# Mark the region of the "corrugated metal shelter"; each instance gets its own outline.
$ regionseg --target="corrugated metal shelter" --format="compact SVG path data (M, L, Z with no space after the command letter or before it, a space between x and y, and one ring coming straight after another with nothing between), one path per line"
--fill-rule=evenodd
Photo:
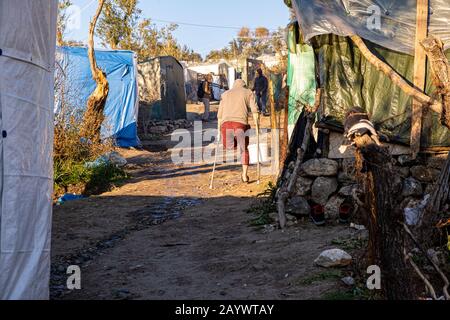
M179 61L170 56L165 56L154 58L138 64L138 77L140 104L139 121L146 121L150 119L161 120L169 120L186 119L186 99L184 73L183 68Z

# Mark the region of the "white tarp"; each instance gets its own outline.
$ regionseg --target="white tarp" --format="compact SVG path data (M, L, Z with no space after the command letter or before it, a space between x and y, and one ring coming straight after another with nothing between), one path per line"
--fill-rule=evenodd
M306 41L317 35L330 33L343 36L355 34L389 49L410 54L414 54L414 48L416 24L416 12L417 0L291 0ZM449 0L430 0L430 14L429 33L441 38L445 45L446 49L450 47L450 9Z
M2 133L0 147L0 299L48 299L49 295L51 214L52 210L52 169L54 74L57 0L0 0L0 101L0 125Z

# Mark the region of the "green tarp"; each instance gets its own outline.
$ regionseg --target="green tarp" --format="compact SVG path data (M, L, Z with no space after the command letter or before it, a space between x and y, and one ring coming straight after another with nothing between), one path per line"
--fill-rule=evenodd
M297 43L298 35L294 29L296 25L292 25L290 29L289 36L288 76L287 83L290 89L289 92L289 125L295 125L305 105L314 105L315 100L316 88L315 63L314 52L311 46L304 44Z
M302 105L314 103L316 71L321 85L324 89L323 96L324 107L320 115L321 121L333 126L342 128L345 114L352 107L359 106L365 109L371 116L372 120L380 131L388 135L392 142L409 144L411 125L411 109L412 99L399 88L393 84L389 78L374 68L362 55L349 38L329 34L314 37L311 42L312 47L304 44L299 44L298 28L291 28L289 34L289 50L288 83L290 87L289 120L291 125L296 122L302 109ZM429 147L450 146L450 131L441 125L437 114L427 111L424 118L422 137L422 147ZM413 68L414 58L409 55L390 50L366 41L368 46L378 57L386 62L396 71L410 81L413 77ZM431 95L434 91L430 71L427 77L426 92ZM319 65L315 69L314 60ZM447 57L450 57L450 51L447 51Z
M320 82L325 89L324 104L324 121L341 127L346 113L352 106L359 106L365 109L370 115L372 120L380 131L388 135L393 142L409 144L411 127L411 111L412 99L407 95L386 76L363 57L357 47L353 45L351 39L334 35L322 35L314 38L312 42L319 65L319 76ZM450 146L450 133L448 129L441 125L438 114L431 112L426 112L424 118L422 137L421 141L422 147ZM412 81L414 60L412 56L392 51L366 41L369 49L409 81ZM426 84L426 93L432 95L435 90L433 86L431 73L428 68ZM450 51L447 51L447 57L450 57Z

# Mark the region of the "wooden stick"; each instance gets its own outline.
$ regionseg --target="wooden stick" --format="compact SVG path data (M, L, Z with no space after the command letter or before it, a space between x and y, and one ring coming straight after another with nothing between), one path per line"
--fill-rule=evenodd
M279 130L276 117L277 115L275 103L274 94L273 82L274 81L270 80L269 85L269 93L271 109L271 134L272 156L272 174L278 176L280 172L280 141Z
M314 122L314 116L320 105L321 101L322 94L322 90L318 89L316 93L314 106L305 106L305 112L307 120L302 143L301 147L297 151L297 156L293 171L290 177L279 189L277 205L280 227L283 229L286 223L286 217L285 208L286 202L289 197L293 193L296 181L297 181L300 169L303 162L304 156L307 151L311 138L312 129Z
M448 290L450 284L448 279L446 276L435 262L429 257L427 252L423 249L423 247L415 237L412 232L409 228L405 223L402 223L404 229L415 245L423 254L428 261L430 263L440 276L444 282L443 292L447 300L450 300L450 296Z
M406 253L405 254L405 261L409 261L409 262L418 276L420 277L425 284L425 285L428 289L429 290L431 295L434 300L438 300L435 289L425 276L423 274L420 270L419 268L411 258L411 255Z
M429 0L417 0L417 9L416 30L415 45L414 68L414 78L413 82L415 87L421 91L425 91L426 67L426 52L420 44L427 36L428 32L428 26ZM412 109L412 115L411 119L412 123L410 143L412 156L414 160L420 151L422 127L423 109L423 104L419 101L413 98Z
M286 160L288 152L289 140L288 128L289 124L288 119L289 121L289 97L290 95L289 86L286 86L285 91L285 95L283 113L284 114L283 121L284 122L283 127L283 132L281 146L280 167L281 170L283 170L284 164Z
M391 81L401 89L408 95L414 97L415 99L435 112L441 114L442 110L442 103L435 100L419 90L413 87L401 76L387 64L374 55L368 48L362 39L358 35L354 35L350 37L355 44L359 49L364 57L378 70L382 72L391 79Z
M442 98L443 106L441 116L441 121L443 125L450 129L450 64L444 52L443 45L442 41L435 37L431 36L421 42L421 44L425 51L428 57L438 90Z

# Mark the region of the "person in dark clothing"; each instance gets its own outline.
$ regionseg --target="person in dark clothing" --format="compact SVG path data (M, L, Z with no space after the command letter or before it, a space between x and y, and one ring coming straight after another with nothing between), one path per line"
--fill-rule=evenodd
M263 74L263 72L261 68L257 69L258 76L255 80L253 91L255 92L257 99L259 110L262 113L266 116L268 115L266 110L267 102L268 80Z

